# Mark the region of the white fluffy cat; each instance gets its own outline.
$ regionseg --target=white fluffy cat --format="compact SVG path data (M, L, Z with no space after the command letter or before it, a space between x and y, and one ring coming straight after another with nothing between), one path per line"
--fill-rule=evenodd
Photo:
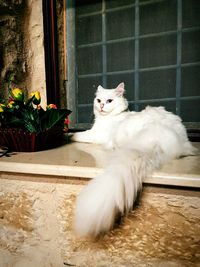
M91 235L95 236L112 228L117 214L124 214L131 210L138 191L141 190L143 178L151 173L165 162L177 157L195 154L195 149L188 140L185 128L181 122L179 117L167 111L162 107L148 107L140 112L132 112L128 111L128 103L124 96L124 83L120 83L115 89L105 89L101 86L98 87L94 101L94 107L95 121L93 127L89 130L83 132L75 133L72 138L73 141L101 144L108 148L113 149L113 154L108 165L102 174L93 179L89 183L80 194L77 201L76 210L75 226L77 231L80 235Z

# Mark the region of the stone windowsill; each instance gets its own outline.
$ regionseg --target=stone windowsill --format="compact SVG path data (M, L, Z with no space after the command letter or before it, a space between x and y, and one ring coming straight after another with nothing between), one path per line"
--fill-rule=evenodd
M67 179L67 177L74 178L93 178L102 171L103 168L106 164L110 152L103 150L100 146L80 143L69 143L57 148L49 150L31 153L14 153L9 157L0 158L0 171L12 174L15 173L41 175L47 175L53 177L62 177ZM192 187L196 188L200 187L200 155L197 156L187 157L175 160L167 164L160 170L155 172L144 180L144 183L152 184L169 185ZM196 143L195 145L200 148L200 144Z

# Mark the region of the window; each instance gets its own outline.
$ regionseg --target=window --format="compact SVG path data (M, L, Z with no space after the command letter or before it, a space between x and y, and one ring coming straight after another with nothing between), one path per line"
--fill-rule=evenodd
M188 127L199 125L200 119L200 1L194 0L97 0L74 1L70 0L67 4L67 40L68 62L68 107L73 110L72 120L74 127L86 127L93 122L92 109L94 94L99 83L107 88L115 88L119 82L125 81L126 95L129 101L129 109L139 111L147 105L163 105L168 110L180 115Z

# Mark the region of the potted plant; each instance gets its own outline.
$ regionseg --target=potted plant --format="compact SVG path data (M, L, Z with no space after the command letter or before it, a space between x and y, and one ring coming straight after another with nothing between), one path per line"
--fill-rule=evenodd
M24 92L18 88L14 88L10 90L10 94L9 98L1 101L0 106L0 145L8 147L11 151L21 151L30 152L42 150L50 148L55 147L62 144L63 136L63 131L67 132L68 128L68 115L72 112L67 109L59 109L53 104L49 104L44 110L40 105L41 99L40 92L38 91L33 92L30 96L26 98Z

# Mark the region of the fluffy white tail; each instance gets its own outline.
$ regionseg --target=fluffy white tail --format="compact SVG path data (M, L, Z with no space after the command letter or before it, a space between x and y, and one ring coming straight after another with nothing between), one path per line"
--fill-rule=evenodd
M77 201L76 209L75 226L77 233L82 236L89 235L96 236L100 233L110 230L114 224L116 216L119 213L124 214L131 210L138 191L141 190L143 178L159 166L164 160L164 156L162 152L159 148L156 148L150 152L142 153L136 150L120 149L113 152L113 156L109 164L103 173L92 180L89 183L80 194Z

